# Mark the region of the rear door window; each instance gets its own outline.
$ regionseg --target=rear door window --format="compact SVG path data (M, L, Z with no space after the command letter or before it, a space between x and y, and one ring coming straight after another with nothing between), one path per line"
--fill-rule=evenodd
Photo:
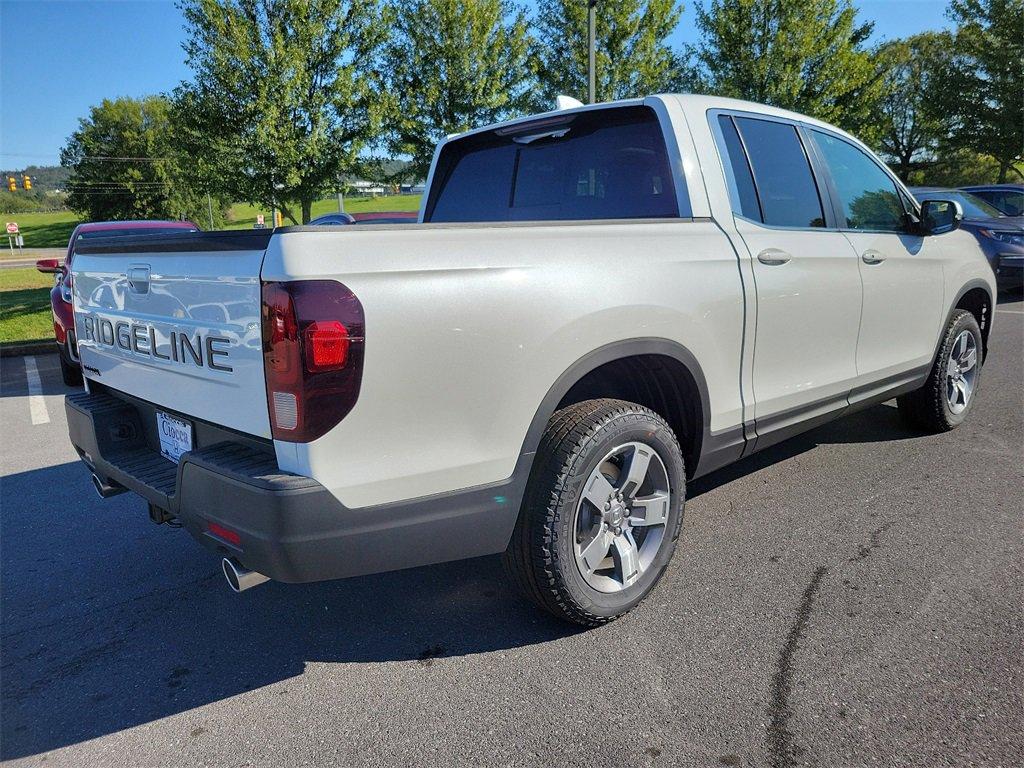
M504 135L494 131L453 141L444 148L438 160L425 220L437 222L532 221L679 217L680 212L664 138L658 118L649 107L628 107L584 112L557 120L504 129Z
M905 209L897 187L890 176L871 158L859 148L833 135L817 130L811 130L812 136L826 162L841 203L848 229L898 232L905 231Z
M742 139L751 168L761 212L760 220L767 225L800 228L825 226L823 210L817 186L805 151L795 126L787 123L736 116L734 122Z

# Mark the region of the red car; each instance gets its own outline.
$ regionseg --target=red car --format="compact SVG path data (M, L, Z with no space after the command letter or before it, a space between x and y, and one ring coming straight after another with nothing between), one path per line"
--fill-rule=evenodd
M69 240L66 257L63 264L57 259L43 259L36 262L37 271L58 275L51 293L51 304L55 337L58 345L63 381L69 386L82 386L82 376L75 346L74 324L71 289L70 266L76 242L79 238L93 236L112 237L122 235L137 234L141 229L156 234L167 234L184 231L199 231L198 227L190 221L116 221L112 222L91 222L78 225L74 230Z

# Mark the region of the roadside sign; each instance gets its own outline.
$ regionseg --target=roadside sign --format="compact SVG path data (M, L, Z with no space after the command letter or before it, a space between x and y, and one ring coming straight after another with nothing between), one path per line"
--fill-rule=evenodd
M19 228L17 222L6 222L6 230L7 234L12 235L19 233Z
M256 217L256 223L254 224L254 228L259 229L265 228L265 218L264 214L258 214Z

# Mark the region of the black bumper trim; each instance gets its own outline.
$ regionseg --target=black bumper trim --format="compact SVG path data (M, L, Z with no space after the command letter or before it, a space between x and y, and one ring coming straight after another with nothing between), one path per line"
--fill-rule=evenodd
M134 403L107 392L69 394L65 401L71 440L87 465L103 480L116 482L177 517L192 536L205 546L240 560L246 567L283 582L308 582L368 574L497 553L505 550L517 518L531 456L520 457L527 471L516 471L508 481L447 494L382 506L348 509L315 480L280 471L273 454L233 442L221 442L186 453L176 465L145 444L141 410ZM240 545L234 546L208 532L212 521L239 533Z

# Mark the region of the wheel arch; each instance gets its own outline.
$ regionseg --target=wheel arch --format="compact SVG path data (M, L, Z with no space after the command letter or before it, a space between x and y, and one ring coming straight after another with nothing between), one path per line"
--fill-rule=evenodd
M982 334L982 344L983 360L987 358L988 352L988 342L994 310L994 298L989 284L979 278L968 282L959 290L953 303L946 316L943 328L947 327L955 310L967 310L974 316L978 323Z
M612 342L581 357L563 372L545 395L530 425L521 455L534 455L549 419L556 411L576 402L599 397L612 397L638 403L650 408L667 421L679 439L689 478L694 476L708 443L709 432L710 396L704 373L692 352L677 342L659 338L640 338Z

